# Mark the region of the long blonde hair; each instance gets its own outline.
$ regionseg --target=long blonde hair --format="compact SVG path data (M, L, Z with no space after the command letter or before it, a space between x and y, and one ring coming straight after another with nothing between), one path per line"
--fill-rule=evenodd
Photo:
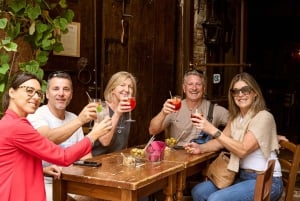
M238 106L237 106L231 93L231 89L232 90L235 83L239 81L244 81L250 88L251 86L252 91L257 94L257 95L254 100L250 109L252 111L253 115L256 115L259 111L266 110L266 106L265 101L260 88L258 84L254 78L249 74L245 72L244 72L234 76L229 87L228 94L228 107L230 115L230 120L232 120L237 117L240 113L240 110Z
M129 78L132 82L133 86L132 96L136 96L136 78L130 73L125 71L122 71L115 73L109 80L104 92L104 97L106 101L111 102L112 100L112 92L115 88L121 84L127 79Z

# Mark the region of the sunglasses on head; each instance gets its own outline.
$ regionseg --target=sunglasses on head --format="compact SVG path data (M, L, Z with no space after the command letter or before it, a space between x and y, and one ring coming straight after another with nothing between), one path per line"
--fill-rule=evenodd
M48 77L48 81L49 80L55 77L61 78L65 78L71 80L71 78L69 74L63 71L57 71L50 73Z
M239 89L235 88L230 90L233 97L234 96L239 96L241 92L243 96L244 95L249 95L251 93L252 89L250 86L245 86Z
M185 75L194 74L198 74L203 75L203 71L199 70L195 68L191 68L185 72Z

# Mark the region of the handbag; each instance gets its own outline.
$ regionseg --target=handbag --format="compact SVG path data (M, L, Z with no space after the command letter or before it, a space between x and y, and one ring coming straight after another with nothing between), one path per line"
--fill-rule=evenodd
M230 186L234 181L235 180L236 172L226 169L229 162L230 157L230 153L228 152L221 152L217 158L209 165L206 175L215 185L216 186L220 189Z

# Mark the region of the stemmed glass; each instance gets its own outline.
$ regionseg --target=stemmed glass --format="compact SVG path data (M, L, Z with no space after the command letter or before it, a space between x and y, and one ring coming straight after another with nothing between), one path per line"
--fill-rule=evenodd
M199 110L196 108L194 112L191 113L191 118L201 119L199 118L204 115L203 114L201 111L202 110ZM201 137L202 137L201 134L202 134L201 129L200 131L197 127L196 130L196 134L197 134L196 138ZM192 120L193 123L198 123L196 122Z
M131 110L129 112L129 116L127 120L125 121L128 122L134 122L136 121L132 119L131 114L131 112L134 108L135 110L136 104L136 98L129 95L128 97L128 101L130 104Z
M177 112L181 107L181 96L175 95L176 96L172 96L171 99L171 104L175 106L174 110ZM172 120L175 122L179 122L179 120L175 119L176 120Z

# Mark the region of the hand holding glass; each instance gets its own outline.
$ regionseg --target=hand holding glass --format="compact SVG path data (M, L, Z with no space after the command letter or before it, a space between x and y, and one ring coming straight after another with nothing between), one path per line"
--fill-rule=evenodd
M203 118L203 113L197 109L195 111L191 113L191 118L197 119L200 120L201 118L202 116ZM197 134L196 138L199 137L203 137L199 135L201 135L201 129L200 131L197 127L196 129L196 136ZM198 122L192 119L191 120L193 124L198 123Z
M94 98L90 98L89 96L89 103L97 103L96 109L97 117L98 119L98 115L97 108L100 108L101 104L101 99ZM91 121L90 124L89 129L91 130L92 129L93 121ZM96 119L95 121L97 121Z
M129 96L128 99L129 104L130 102L131 111L129 113L129 118L125 121L129 122L133 122L136 121L131 118L131 112L134 108L135 110L136 104L136 98L134 97Z
M203 116L202 112L201 112L197 109L192 113L191 114L191 118L195 118L200 120L200 117ZM193 123L197 123L197 122L192 120Z

